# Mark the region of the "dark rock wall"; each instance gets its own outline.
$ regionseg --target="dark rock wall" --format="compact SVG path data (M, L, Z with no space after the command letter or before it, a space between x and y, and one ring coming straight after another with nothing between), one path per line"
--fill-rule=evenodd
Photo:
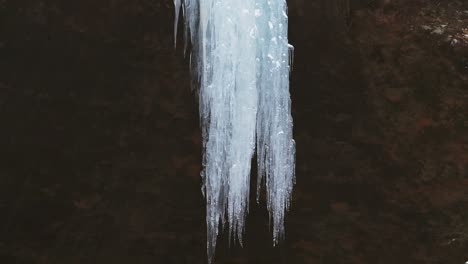
M191 91L188 60L184 59L182 46L173 47L173 6L170 0L107 0L58 1L0 0L0 263L100 263L205 263L205 211L200 189L201 140L195 94ZM468 5L459 1L321 1L289 0L290 40L296 49L291 85L297 147L297 182L293 205L287 219L287 238L281 246L272 248L265 205L252 203L244 248L228 247L227 238L221 237L217 253L217 263L464 263L468 258L468 134L467 130L468 74Z

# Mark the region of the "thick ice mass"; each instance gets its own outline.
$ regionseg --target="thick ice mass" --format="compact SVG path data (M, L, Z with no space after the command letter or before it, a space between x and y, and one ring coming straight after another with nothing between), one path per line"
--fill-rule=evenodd
M267 206L272 220L273 240L275 245L284 233L284 217L289 205L294 182L295 148L292 132L291 104L289 90L289 76L292 47L288 43L288 27L287 6L285 0L174 0L176 15L175 31L176 35L180 8L185 19L185 34L186 42L191 44L190 54L195 80L198 86L200 115L204 148L203 169L202 173L203 189L207 205L207 237L208 256L210 263L213 257L219 230L227 221L230 235L242 243L245 220L249 206L250 178L252 158L256 149L258 172L257 201L259 197L262 181L266 184Z

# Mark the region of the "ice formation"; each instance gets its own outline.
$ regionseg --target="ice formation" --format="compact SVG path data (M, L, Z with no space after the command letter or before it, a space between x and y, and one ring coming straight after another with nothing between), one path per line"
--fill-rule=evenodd
M283 236L285 213L289 207L294 180L295 152L295 143L292 137L292 123L289 87L290 62L292 47L288 43L288 26L287 5L285 0L174 0L176 14L175 35L181 9L184 15L186 44L191 44L190 57L194 75L198 88L199 107L204 150L202 178L203 182L203 191L207 205L207 246L209 263L213 259L218 233L221 227L228 223L229 235L241 243L249 206L250 178L252 159L256 149L258 170L257 189L257 201L259 200L260 188L264 181L266 186L266 200L272 224L274 245Z

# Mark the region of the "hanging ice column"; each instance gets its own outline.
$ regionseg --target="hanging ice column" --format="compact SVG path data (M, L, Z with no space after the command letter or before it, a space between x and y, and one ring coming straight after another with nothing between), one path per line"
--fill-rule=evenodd
M272 221L274 245L284 235L284 216L289 206L294 182L295 143L292 137L292 127L291 106L289 90L290 54L292 46L288 44L287 32L288 28L287 6L285 0L184 0L174 0L176 11L176 28L181 7L185 20L185 31L186 41L191 44L191 59L195 79L199 88L199 105L204 147L203 190L207 205L207 222L208 258L211 263L214 254L220 223L223 227L227 219L230 235L242 243L242 238L249 202L251 162L255 149L257 149L258 181L257 198L263 181L266 185L267 205Z

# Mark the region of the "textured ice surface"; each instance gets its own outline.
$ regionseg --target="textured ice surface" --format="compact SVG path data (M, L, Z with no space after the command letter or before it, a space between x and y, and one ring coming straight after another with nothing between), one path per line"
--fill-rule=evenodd
M174 0L176 11L176 28L181 8L185 19L185 32L186 42L191 44L191 61L195 80L199 89L199 104L204 148L203 169L202 173L204 193L207 205L207 238L208 256L210 263L213 257L219 230L227 221L230 235L242 243L245 220L249 205L250 177L252 157L257 148L258 179L257 198L263 181L266 185L267 205L272 221L274 245L284 233L284 215L289 206L294 180L294 167L295 145L292 134L291 104L289 90L290 54L292 50L287 37L288 23L286 0Z

